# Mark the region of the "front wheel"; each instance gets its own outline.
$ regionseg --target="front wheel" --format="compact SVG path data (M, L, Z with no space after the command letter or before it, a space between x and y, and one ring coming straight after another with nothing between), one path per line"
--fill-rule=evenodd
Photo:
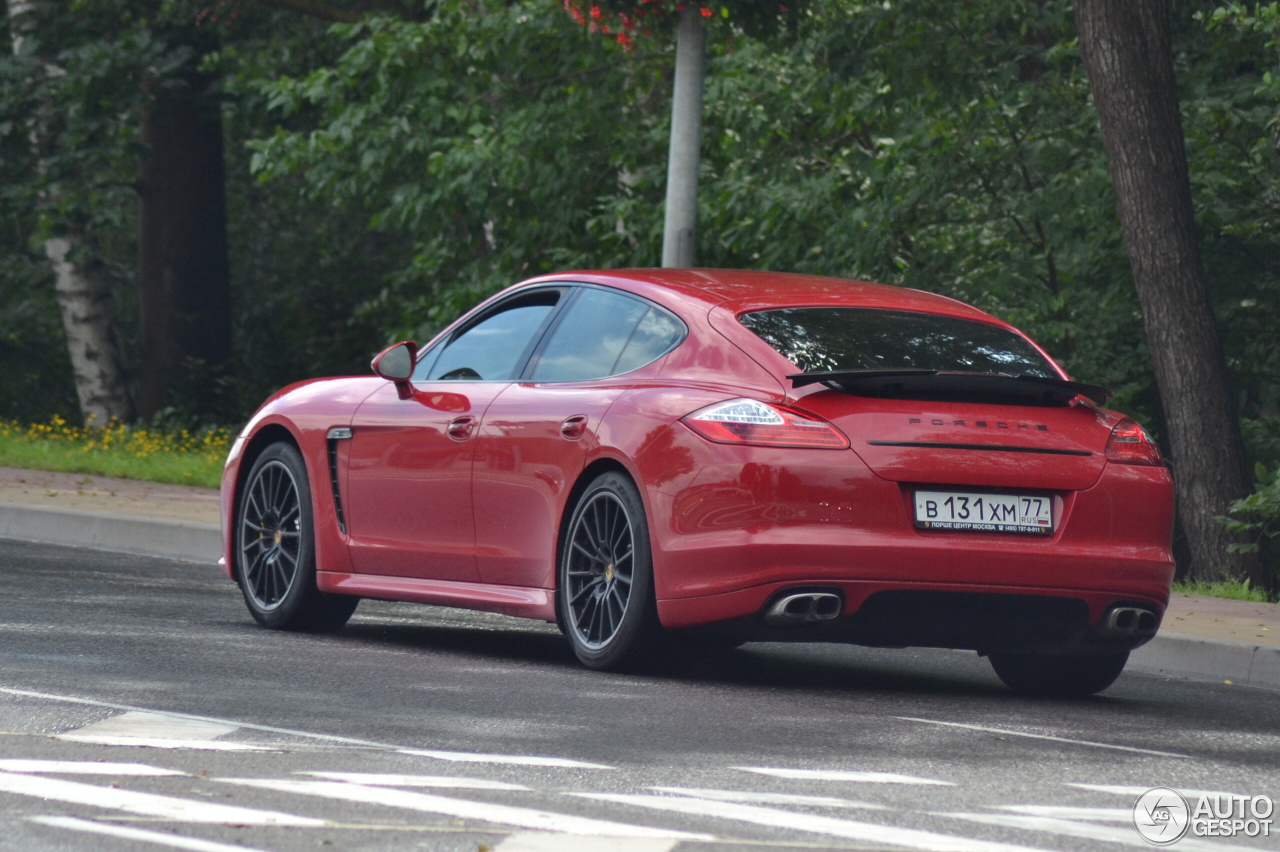
M661 636L654 600L651 551L647 521L640 494L630 479L618 472L608 472L594 479L576 502L566 530L559 563L557 591L561 624L578 659L588 668L611 671L629 668L644 661L654 651Z
M1010 688L1022 694L1040 697L1078 698L1093 695L1111 686L1121 674L1129 655L1127 651L1106 653L1088 654L990 654L989 660L998 677Z
M314 534L308 477L302 457L293 445L282 442L270 445L256 460L241 490L236 518L235 548L237 577L247 606L254 618L264 626L277 629L322 632L337 630L347 622L359 601L357 597L323 594L316 588Z

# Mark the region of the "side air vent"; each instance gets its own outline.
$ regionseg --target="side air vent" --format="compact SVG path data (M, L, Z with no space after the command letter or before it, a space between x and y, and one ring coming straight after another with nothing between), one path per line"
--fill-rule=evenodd
M327 432L327 453L330 481L337 520L340 531L343 535L347 535L347 528L339 484L338 471L338 442L352 438L352 429L345 427L334 427Z

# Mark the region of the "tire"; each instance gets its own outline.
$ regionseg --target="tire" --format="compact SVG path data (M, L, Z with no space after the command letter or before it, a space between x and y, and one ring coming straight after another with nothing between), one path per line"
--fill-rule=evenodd
M1121 674L1129 655L1127 651L1106 653L1066 655L1040 654L990 654L989 660L997 675L1009 688L1026 695L1039 697L1076 698L1091 696L1111 686Z
M248 609L258 623L273 629L312 632L331 632L343 627L359 603L358 597L322 594L316 587L314 531L308 476L299 451L289 443L280 442L270 445L255 461L239 495L235 532L236 575Z
M558 571L557 593L561 625L579 661L590 669L610 671L632 669L650 661L663 636L655 607L650 540L646 516L640 494L631 480L621 473L607 472L594 479L577 500L566 529Z

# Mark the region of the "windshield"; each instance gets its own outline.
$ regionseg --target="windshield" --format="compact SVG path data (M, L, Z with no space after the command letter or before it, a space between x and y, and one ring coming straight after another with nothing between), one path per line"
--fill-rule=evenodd
M1058 373L1028 341L1004 328L958 318L924 313L862 308L821 308L770 309L740 315L739 321L804 372L874 370L928 370L991 373L1058 378Z

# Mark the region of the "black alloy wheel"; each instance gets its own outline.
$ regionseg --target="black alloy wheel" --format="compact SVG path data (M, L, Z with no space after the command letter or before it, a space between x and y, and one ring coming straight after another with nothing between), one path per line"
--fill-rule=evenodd
M589 668L605 670L624 669L644 661L656 646L660 631L654 604L651 553L647 522L640 495L633 482L621 473L608 472L594 479L575 504L562 547L558 587L560 618L578 659Z
M258 622L270 628L306 631L329 631L338 629L348 620L360 600L354 597L322 594L315 586L314 534L309 485L305 465L296 447L282 442L270 445L256 460L239 495L235 541L237 578L249 610Z

